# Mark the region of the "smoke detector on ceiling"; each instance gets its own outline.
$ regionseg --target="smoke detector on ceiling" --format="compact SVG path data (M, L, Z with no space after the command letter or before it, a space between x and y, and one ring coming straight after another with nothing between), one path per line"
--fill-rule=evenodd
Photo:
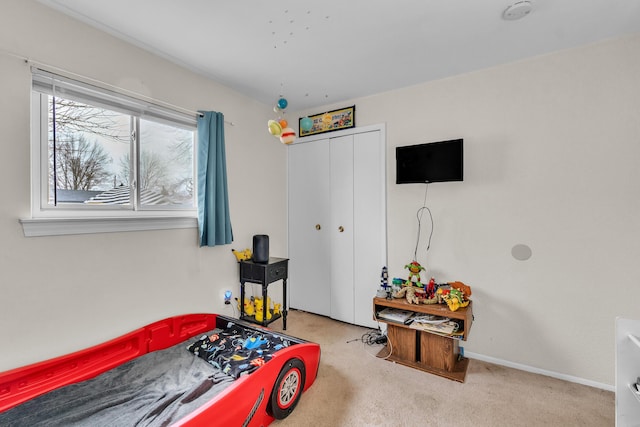
M529 14L532 10L532 6L531 1L526 0L522 1L519 1L507 7L503 13L503 19L508 20L517 20L522 18Z

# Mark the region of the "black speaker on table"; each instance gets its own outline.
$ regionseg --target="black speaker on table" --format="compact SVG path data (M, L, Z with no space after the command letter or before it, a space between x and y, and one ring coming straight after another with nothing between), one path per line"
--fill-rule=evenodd
M253 261L259 263L267 263L269 259L269 235L253 235Z

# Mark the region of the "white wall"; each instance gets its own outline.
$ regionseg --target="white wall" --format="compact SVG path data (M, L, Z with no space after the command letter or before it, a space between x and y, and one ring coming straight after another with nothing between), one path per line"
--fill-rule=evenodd
M253 234L269 234L272 255L286 255L286 148L266 132L266 122L272 115L271 106L262 105L233 91L68 18L33 1L4 0L0 8L0 173L3 190L0 216L0 371L62 354L100 342L142 325L168 316L190 312L214 312L232 314L231 307L221 303L226 288L238 295L237 263L230 249L251 247ZM29 136L30 68L24 61L6 52L48 64L194 111L198 109L221 111L235 126L225 126L231 215L235 240L233 244L214 248L198 248L197 229L25 238L18 220L30 217Z
M424 255L429 227L424 225L418 259L439 282L458 280L472 286L475 320L464 349L486 358L493 358L608 388L614 383L614 318L619 315L640 319L640 274L637 266L640 246L640 35L562 52L468 74L298 113L302 116L355 104L357 126L387 123L388 218L389 277L408 277L404 265L412 260L417 230L416 212L423 202L425 185L395 185L395 146L463 137L465 145L465 182L430 184L427 202L436 223L430 252ZM528 244L534 253L530 261L516 261L511 255L511 248L518 243Z

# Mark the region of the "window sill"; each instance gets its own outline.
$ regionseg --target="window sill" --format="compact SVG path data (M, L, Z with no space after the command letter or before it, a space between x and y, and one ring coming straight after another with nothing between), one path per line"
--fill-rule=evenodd
M192 217L102 217L100 218L52 218L20 219L25 237L30 237L60 235L87 234L100 233L156 230L190 228L197 228L197 218Z

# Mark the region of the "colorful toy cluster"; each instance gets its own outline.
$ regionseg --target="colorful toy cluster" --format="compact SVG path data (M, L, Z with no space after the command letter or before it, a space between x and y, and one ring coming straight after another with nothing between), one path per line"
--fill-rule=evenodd
M283 144L291 144L295 139L296 134L294 130L290 128L287 121L284 117L285 112L284 111L288 105L288 101L284 98L280 98L274 107L274 112L278 114L279 116L277 120L268 120L268 130L271 135L280 139Z
M255 297L253 296L249 298L245 298L244 303L244 311L245 315L255 317L255 321L262 323L264 319L263 297ZM281 313L281 303L272 303L271 298L267 296L267 302L266 319L267 321L272 319L274 315L277 316ZM236 298L238 308L240 311L240 302L238 298Z
M294 130L289 126L288 122L284 117L288 102L286 98L280 97L273 109L278 116L277 120L268 120L268 130L271 135L280 139L283 144L290 144L295 140L296 134ZM306 117L300 119L300 127L302 131L307 132L312 129L313 123L312 119L306 116Z
M457 311L459 308L468 306L470 302L469 297L472 295L471 288L463 283L458 281L441 284L436 284L435 280L432 276L427 284L423 284L421 280L420 273L426 269L415 260L404 266L410 271L407 280L397 279L393 279L394 290L393 298L404 298L411 304L446 304L451 311Z

